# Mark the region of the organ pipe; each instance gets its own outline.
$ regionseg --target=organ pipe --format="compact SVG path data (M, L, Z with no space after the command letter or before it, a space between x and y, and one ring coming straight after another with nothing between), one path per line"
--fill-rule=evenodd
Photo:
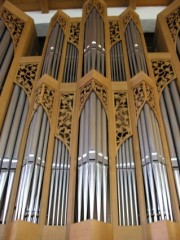
M111 70L111 77L112 81L126 81L125 69L124 62L123 51L122 46L122 42L120 41L116 43L112 46L112 47L110 51Z
M47 220L47 224L55 226L55 225L59 225L61 226L66 225L67 205L68 194L69 182L70 160L69 152L67 148L64 143L63 143L58 139L56 137L55 142L54 153L52 166L51 177L50 188L49 199Z
M100 221L109 222L109 216L108 195L109 191L108 170L108 154L107 123L107 119L106 114L102 105L100 101L94 92L92 92L89 98L86 102L84 107L81 113L80 119L79 140L78 162L77 171L77 204L76 221L78 222L83 221L87 219L96 219Z
M180 148L179 144L180 140L180 131L179 127L180 123L180 112L179 107L180 101L179 92L175 81L173 81L164 89L160 99L161 110L165 127L169 149L174 176L177 191L179 203L180 205Z
M39 106L32 119L29 130L26 146L23 162L20 178L14 215L14 220L25 220L29 222L38 223L40 207L41 194L43 179L46 158L46 154L49 135L49 129L50 129L47 115L43 110L42 106Z
M5 80L9 70L12 60L13 60L14 50L13 42L9 31L2 19L0 19L0 92L2 91Z
M137 194L136 186L135 171L135 166L133 153L132 144L132 137L131 137L125 141L120 147L117 154L116 159L117 184L118 200L118 213L119 225L123 226L138 225L139 223L138 213Z
M88 18L87 18L85 26L84 47L83 71L83 75L87 74L90 70L94 69L96 70L104 76L106 75L105 62L105 35L104 22L96 8L94 7L89 14Z
M127 50L128 56L129 65L131 77L135 76L135 75L141 71L144 71L147 75L148 73L148 72L145 55L141 38L141 35L137 27L133 21L131 20L128 24L125 31L125 37Z
M7 212L12 188L13 181L15 173L18 160L18 156L23 132L27 116L28 108L28 100L26 95L24 91L17 85L15 85L13 91L7 112L4 123L1 133L0 140L0 220L3 225L6 221Z
M67 47L65 63L63 79L63 82L68 83L76 82L77 78L77 74L78 60L78 50L73 44L69 43L68 42Z
M43 74L48 74L52 77L56 79L58 78L58 74L61 60L62 51L64 40L64 33L62 28L59 24L58 21L53 28L49 37L49 38L46 51L42 68L41 76L45 75Z
M148 104L146 103L140 114L138 121L138 131L140 148L141 154L143 175L144 177L144 185L145 191L147 212L147 216L148 222L155 222L161 220L173 220L173 215L171 205L169 186L167 177L166 164L164 156L161 138L158 123L155 117L153 112L150 108Z

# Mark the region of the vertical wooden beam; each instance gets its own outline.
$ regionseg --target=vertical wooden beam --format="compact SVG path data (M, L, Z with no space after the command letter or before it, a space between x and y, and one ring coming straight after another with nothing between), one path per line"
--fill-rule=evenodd
M42 13L48 13L49 12L48 1L49 0L39 0L39 2Z
M129 7L131 7L134 11L136 8L136 4L137 6L136 1L137 0L129 0Z

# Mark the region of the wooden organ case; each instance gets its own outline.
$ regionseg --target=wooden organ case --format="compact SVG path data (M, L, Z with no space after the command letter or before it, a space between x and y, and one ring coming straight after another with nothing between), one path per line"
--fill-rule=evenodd
M0 163L0 239L13 239L22 240L38 239L99 240L103 239L112 240L124 239L133 240L180 239L180 128L180 98L179 94L180 78L180 6L179 1L175 1L158 15L155 34L155 52L148 53L139 18L133 9L128 8L118 17L107 17L107 5L102 0L90 0L83 3L83 18L71 18L60 10L52 17L41 57L36 55L37 38L33 21L22 12L6 1L0 10Z

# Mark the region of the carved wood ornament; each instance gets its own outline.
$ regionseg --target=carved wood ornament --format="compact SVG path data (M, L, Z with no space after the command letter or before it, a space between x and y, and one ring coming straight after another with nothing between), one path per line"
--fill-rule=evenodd
M23 21L19 18L18 17L13 15L10 11L4 8L4 10L3 8L0 14L0 16L4 21L6 25L9 30L13 40L15 48L16 46L17 48L17 45L21 36L22 33L25 26L25 22Z
M74 93L61 93L60 98L60 106L58 120L56 133L56 137L60 139L67 147L69 150L70 148L71 133L72 123L72 117L74 101Z

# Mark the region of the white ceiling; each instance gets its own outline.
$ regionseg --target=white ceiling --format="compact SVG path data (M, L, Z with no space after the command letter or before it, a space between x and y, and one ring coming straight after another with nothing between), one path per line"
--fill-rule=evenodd
M160 6L158 7L136 7L135 13L136 12L139 16L141 21L142 27L144 32L154 32L157 15L163 10L166 8L164 6ZM50 10L48 14L43 14L39 11L31 12L26 12L26 14L32 18L34 20L36 28L37 34L39 36L46 36L49 23L51 19L56 12L56 10ZM74 17L82 17L82 9L64 9L63 11L68 15L73 18ZM108 8L107 10L108 16L118 16L127 8Z

